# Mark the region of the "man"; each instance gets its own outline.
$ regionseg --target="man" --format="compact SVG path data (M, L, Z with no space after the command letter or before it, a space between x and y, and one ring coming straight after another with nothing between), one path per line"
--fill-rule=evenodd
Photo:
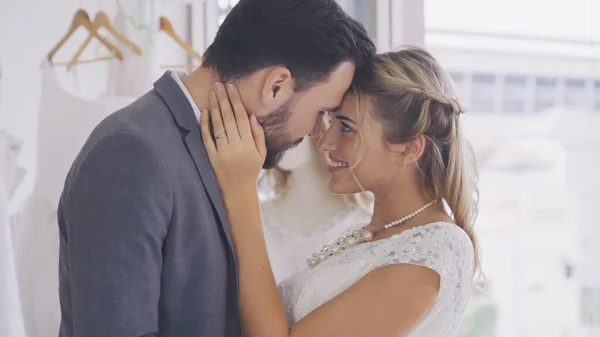
M203 66L186 76L168 72L154 84L154 89L127 107L111 115L96 128L76 159L67 178L59 207L60 249L60 293L62 316L60 336L171 336L176 337L199 336L215 337L240 335L236 266L228 225L213 171L202 143L198 123L199 109L208 108L209 94L216 80L236 84L249 112L255 113L264 127L268 138L269 156L266 166L273 166L284 152L319 124L321 114L338 107L354 76L372 57L375 48L361 25L347 16L333 0L241 0L222 24L213 43L205 53Z

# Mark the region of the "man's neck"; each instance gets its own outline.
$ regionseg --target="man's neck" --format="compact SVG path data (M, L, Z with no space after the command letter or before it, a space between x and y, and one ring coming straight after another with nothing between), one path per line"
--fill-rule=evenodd
M199 67L191 73L186 75L181 80L189 92L192 98L200 110L205 109L209 109L210 105L209 100L209 93L213 90L214 84L219 79L215 71L211 69L203 67Z

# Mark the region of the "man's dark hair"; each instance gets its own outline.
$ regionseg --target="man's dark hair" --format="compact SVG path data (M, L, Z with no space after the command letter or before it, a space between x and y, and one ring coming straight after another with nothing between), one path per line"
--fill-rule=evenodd
M352 61L356 64L355 79L365 66L369 65L375 53L375 47L362 24L348 16L334 0L241 0L232 10L221 25L212 44L208 48L204 54L203 66L215 69L223 81L243 78L265 67L280 65L289 69L295 81L295 91L299 92L326 80L340 63L346 61Z

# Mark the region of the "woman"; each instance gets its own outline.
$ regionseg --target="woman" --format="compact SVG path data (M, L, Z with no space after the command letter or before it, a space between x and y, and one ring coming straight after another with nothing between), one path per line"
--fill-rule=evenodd
M306 257L321 249L323 244L333 241L342 233L355 227L359 223L369 223L372 213L370 209L370 193L359 193L347 195L335 195L329 192L327 184L329 179L328 167L329 159L325 152L318 153L317 138L307 138L295 148L287 151L275 168L266 171L259 179L259 196L266 191L271 192L272 197L261 202L263 229L272 268L276 282L280 282L306 266ZM308 213L306 209L315 209Z
M219 183L230 222L239 270L240 312L244 336L302 337L333 336L367 336L372 337L405 336L455 336L468 298L473 274L477 265L476 242L472 227L477 209L474 163L467 143L463 138L459 126L461 110L447 74L429 54L421 49L413 48L377 56L373 66L373 76L347 95L339 111L331 114L332 124L320 141L319 148L331 157L329 189L335 194L349 194L367 190L375 194L374 214L369 224L358 227L308 259L309 268L289 277L277 287L273 279L263 236L256 183L265 155L264 136L255 116L248 117L234 86L228 86L230 104L226 93L222 89L212 101L211 112L202 112L201 125L205 144ZM211 135L210 123L217 130L226 130L227 136L214 140Z

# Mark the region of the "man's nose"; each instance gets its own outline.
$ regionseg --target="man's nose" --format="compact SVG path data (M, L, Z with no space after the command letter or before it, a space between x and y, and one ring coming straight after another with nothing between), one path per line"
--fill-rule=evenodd
M337 150L337 135L329 126L323 125L323 128L317 144L318 149L323 152L331 152Z
M314 137L319 137L322 135L323 129L323 113L319 113L315 121L315 123L312 130L309 134L309 136Z

